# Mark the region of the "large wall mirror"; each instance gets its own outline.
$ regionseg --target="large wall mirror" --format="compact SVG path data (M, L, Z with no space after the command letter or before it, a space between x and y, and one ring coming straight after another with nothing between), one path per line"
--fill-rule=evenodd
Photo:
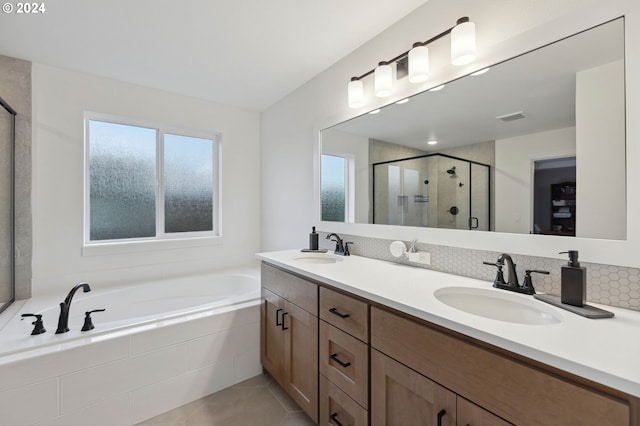
M506 61L412 97L407 102L388 105L375 114L366 114L321 131L321 217L322 221L446 228L625 240L626 236L626 204L624 20L620 18Z

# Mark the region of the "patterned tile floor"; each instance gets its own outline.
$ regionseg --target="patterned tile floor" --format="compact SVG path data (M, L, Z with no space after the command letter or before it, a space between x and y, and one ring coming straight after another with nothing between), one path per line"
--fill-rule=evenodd
M315 424L280 387L270 376L265 374L257 376L235 385L140 423L135 426L216 426L220 425L229 426L311 426Z

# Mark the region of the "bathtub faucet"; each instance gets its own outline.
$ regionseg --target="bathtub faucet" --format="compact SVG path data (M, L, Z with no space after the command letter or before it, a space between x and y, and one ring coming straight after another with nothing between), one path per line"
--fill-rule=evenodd
M72 300L75 294L78 289L82 288L84 292L88 292L92 290L87 282L83 282L74 286L70 291L64 301L60 303L60 312L57 330L56 329L56 334L65 333L69 331L68 324L68 319Z

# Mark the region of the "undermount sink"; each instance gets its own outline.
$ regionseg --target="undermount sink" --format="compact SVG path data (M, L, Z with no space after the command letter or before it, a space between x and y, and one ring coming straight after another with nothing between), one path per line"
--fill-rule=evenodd
M344 260L343 258L332 254L324 253L308 253L294 258L294 260L299 262L311 264L328 264L340 262Z
M537 325L548 325L562 322L562 317L558 313L537 300L520 297L505 290L482 289L462 287L449 287L437 290L433 293L437 300L453 308L475 315L490 319L520 324Z

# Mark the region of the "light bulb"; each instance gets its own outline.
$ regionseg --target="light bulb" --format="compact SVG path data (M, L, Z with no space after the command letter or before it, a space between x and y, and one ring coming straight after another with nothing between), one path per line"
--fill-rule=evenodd
M429 67L429 51L427 47L414 44L414 47L409 51L408 58L408 78L410 83L418 83L426 81L428 79Z
M364 104L364 93L363 82L360 80L354 79L348 83L348 103L350 108L361 108Z
M392 91L392 70L391 66L383 62L380 62L378 67L375 69L374 76L375 95L378 97L386 97L390 95Z
M461 18L451 32L451 58L452 64L458 66L467 64L473 61L476 56L476 48L475 25L474 23L469 21L468 18Z

